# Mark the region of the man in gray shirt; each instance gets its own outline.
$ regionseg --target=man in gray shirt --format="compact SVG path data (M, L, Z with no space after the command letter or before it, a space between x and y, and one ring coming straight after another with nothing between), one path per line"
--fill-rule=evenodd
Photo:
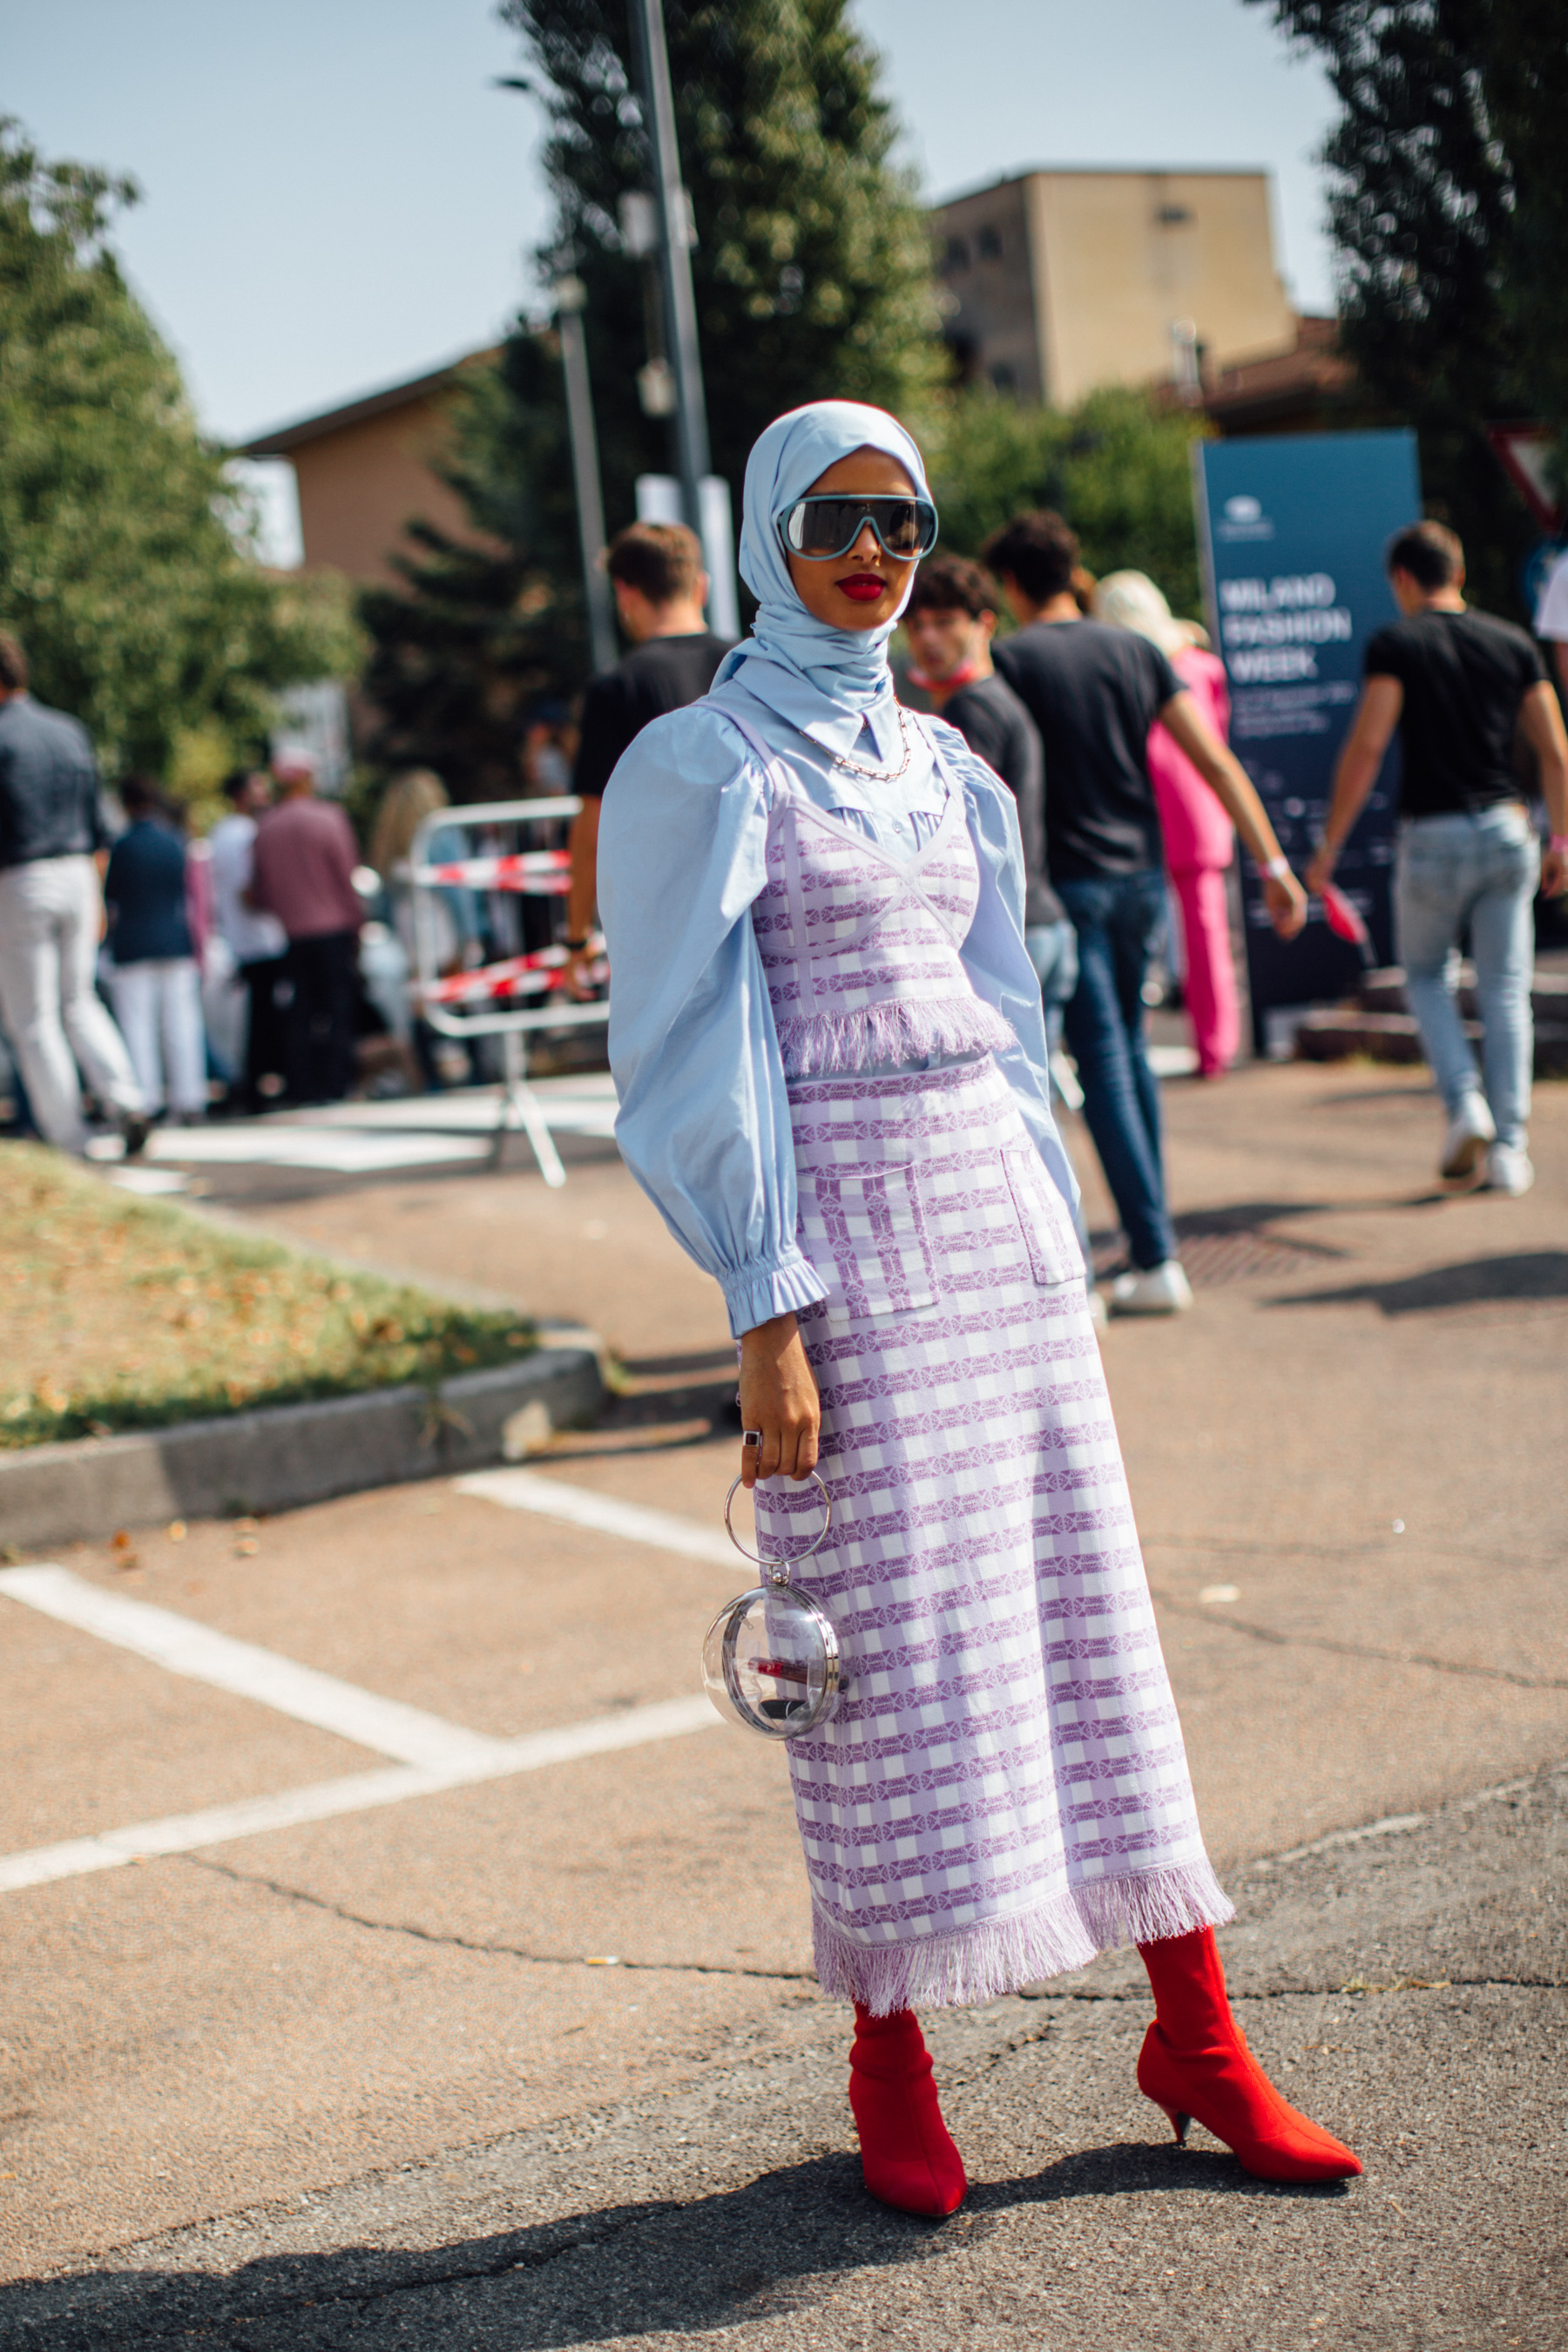
M128 1154L141 1150L148 1129L145 1108L121 1036L95 988L96 957L104 922L100 875L107 842L99 808L97 771L89 739L78 722L32 700L26 656L16 639L0 631L0 1016L18 1063L38 1130L58 1148L79 1154L87 1142L77 1065L109 1114L122 1127Z

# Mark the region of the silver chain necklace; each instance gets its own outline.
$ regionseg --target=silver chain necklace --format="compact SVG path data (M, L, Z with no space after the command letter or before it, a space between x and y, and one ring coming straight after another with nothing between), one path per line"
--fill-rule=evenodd
M842 754L833 754L832 767L877 782L890 782L900 780L907 771L912 756L913 746L903 706L895 704L903 748L902 757L896 768L884 771L858 762Z

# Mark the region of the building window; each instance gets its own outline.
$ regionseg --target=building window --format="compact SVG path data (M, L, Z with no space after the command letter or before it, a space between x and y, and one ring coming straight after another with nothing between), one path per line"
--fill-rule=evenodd
M1194 216L1190 208L1177 204L1166 204L1157 207L1156 219L1161 226L1171 226L1184 225L1190 222Z
M999 233L994 226L984 226L980 228L976 236L976 250L981 260L999 260L1002 253L1002 245Z
M954 236L948 239L943 266L948 270L966 270L971 261L967 242L961 236Z

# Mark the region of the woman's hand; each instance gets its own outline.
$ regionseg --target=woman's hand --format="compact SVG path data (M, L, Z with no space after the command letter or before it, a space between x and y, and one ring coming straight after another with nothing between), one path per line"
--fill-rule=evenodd
M802 1482L817 1463L821 1410L816 1383L792 1311L745 1331L741 1339L740 1401L743 1430L759 1433L760 1444L742 1446L741 1477L748 1490L759 1480L783 1474Z

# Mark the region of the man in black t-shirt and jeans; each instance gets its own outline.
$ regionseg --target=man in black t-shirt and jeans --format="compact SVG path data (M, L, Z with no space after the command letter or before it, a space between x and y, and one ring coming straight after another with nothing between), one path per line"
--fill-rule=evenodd
M605 559L621 627L634 648L614 668L592 679L585 692L572 789L584 803L570 831L571 882L567 912L567 989L575 995L588 994L585 950L595 909L597 839L602 796L615 767L637 734L655 718L686 706L706 694L728 645L707 629L703 612L709 587L697 535L683 524L638 523L621 531L610 543Z
M1132 1268L1110 1285L1110 1306L1122 1313L1173 1313L1191 1305L1191 1290L1177 1259L1163 1184L1158 1089L1144 1050L1142 982L1167 916L1161 830L1146 757L1148 733L1158 719L1210 783L1264 871L1264 898L1277 931L1289 939L1304 923L1306 904L1247 775L1204 719L1165 657L1146 637L1082 617L1072 587L1078 540L1059 516L1045 511L1020 517L992 538L984 551L1022 626L994 650L994 666L1026 706L1040 730L1045 756L1047 852L1052 880L1078 934L1079 982L1065 1014L1066 1035L1083 1086L1085 1115L1127 1235Z
M1402 737L1401 833L1395 882L1396 930L1409 998L1448 1121L1439 1168L1444 1178L1470 1179L1484 1161L1489 1188L1517 1196L1535 1181L1527 1149L1533 1044L1531 996L1533 949L1532 902L1539 878L1550 895L1568 887L1568 740L1535 643L1523 630L1465 606L1463 550L1454 532L1433 521L1404 529L1389 543L1384 561L1403 618L1374 634L1365 653L1366 685L1340 757L1321 845L1306 876L1310 889L1321 890L1373 786L1396 725ZM1484 1088L1456 1003L1459 940L1468 929L1483 1037ZM1552 842L1543 864L1513 753L1520 730L1534 752L1551 819Z
M984 567L966 559L938 554L922 562L903 615L903 629L915 661L909 680L1006 784L1017 804L1026 874L1025 941L1041 985L1048 1045L1055 1055L1064 1006L1074 992L1077 977L1076 942L1065 908L1050 884L1046 849L1044 767L1039 733L1027 709L994 669L991 651L1001 593Z

